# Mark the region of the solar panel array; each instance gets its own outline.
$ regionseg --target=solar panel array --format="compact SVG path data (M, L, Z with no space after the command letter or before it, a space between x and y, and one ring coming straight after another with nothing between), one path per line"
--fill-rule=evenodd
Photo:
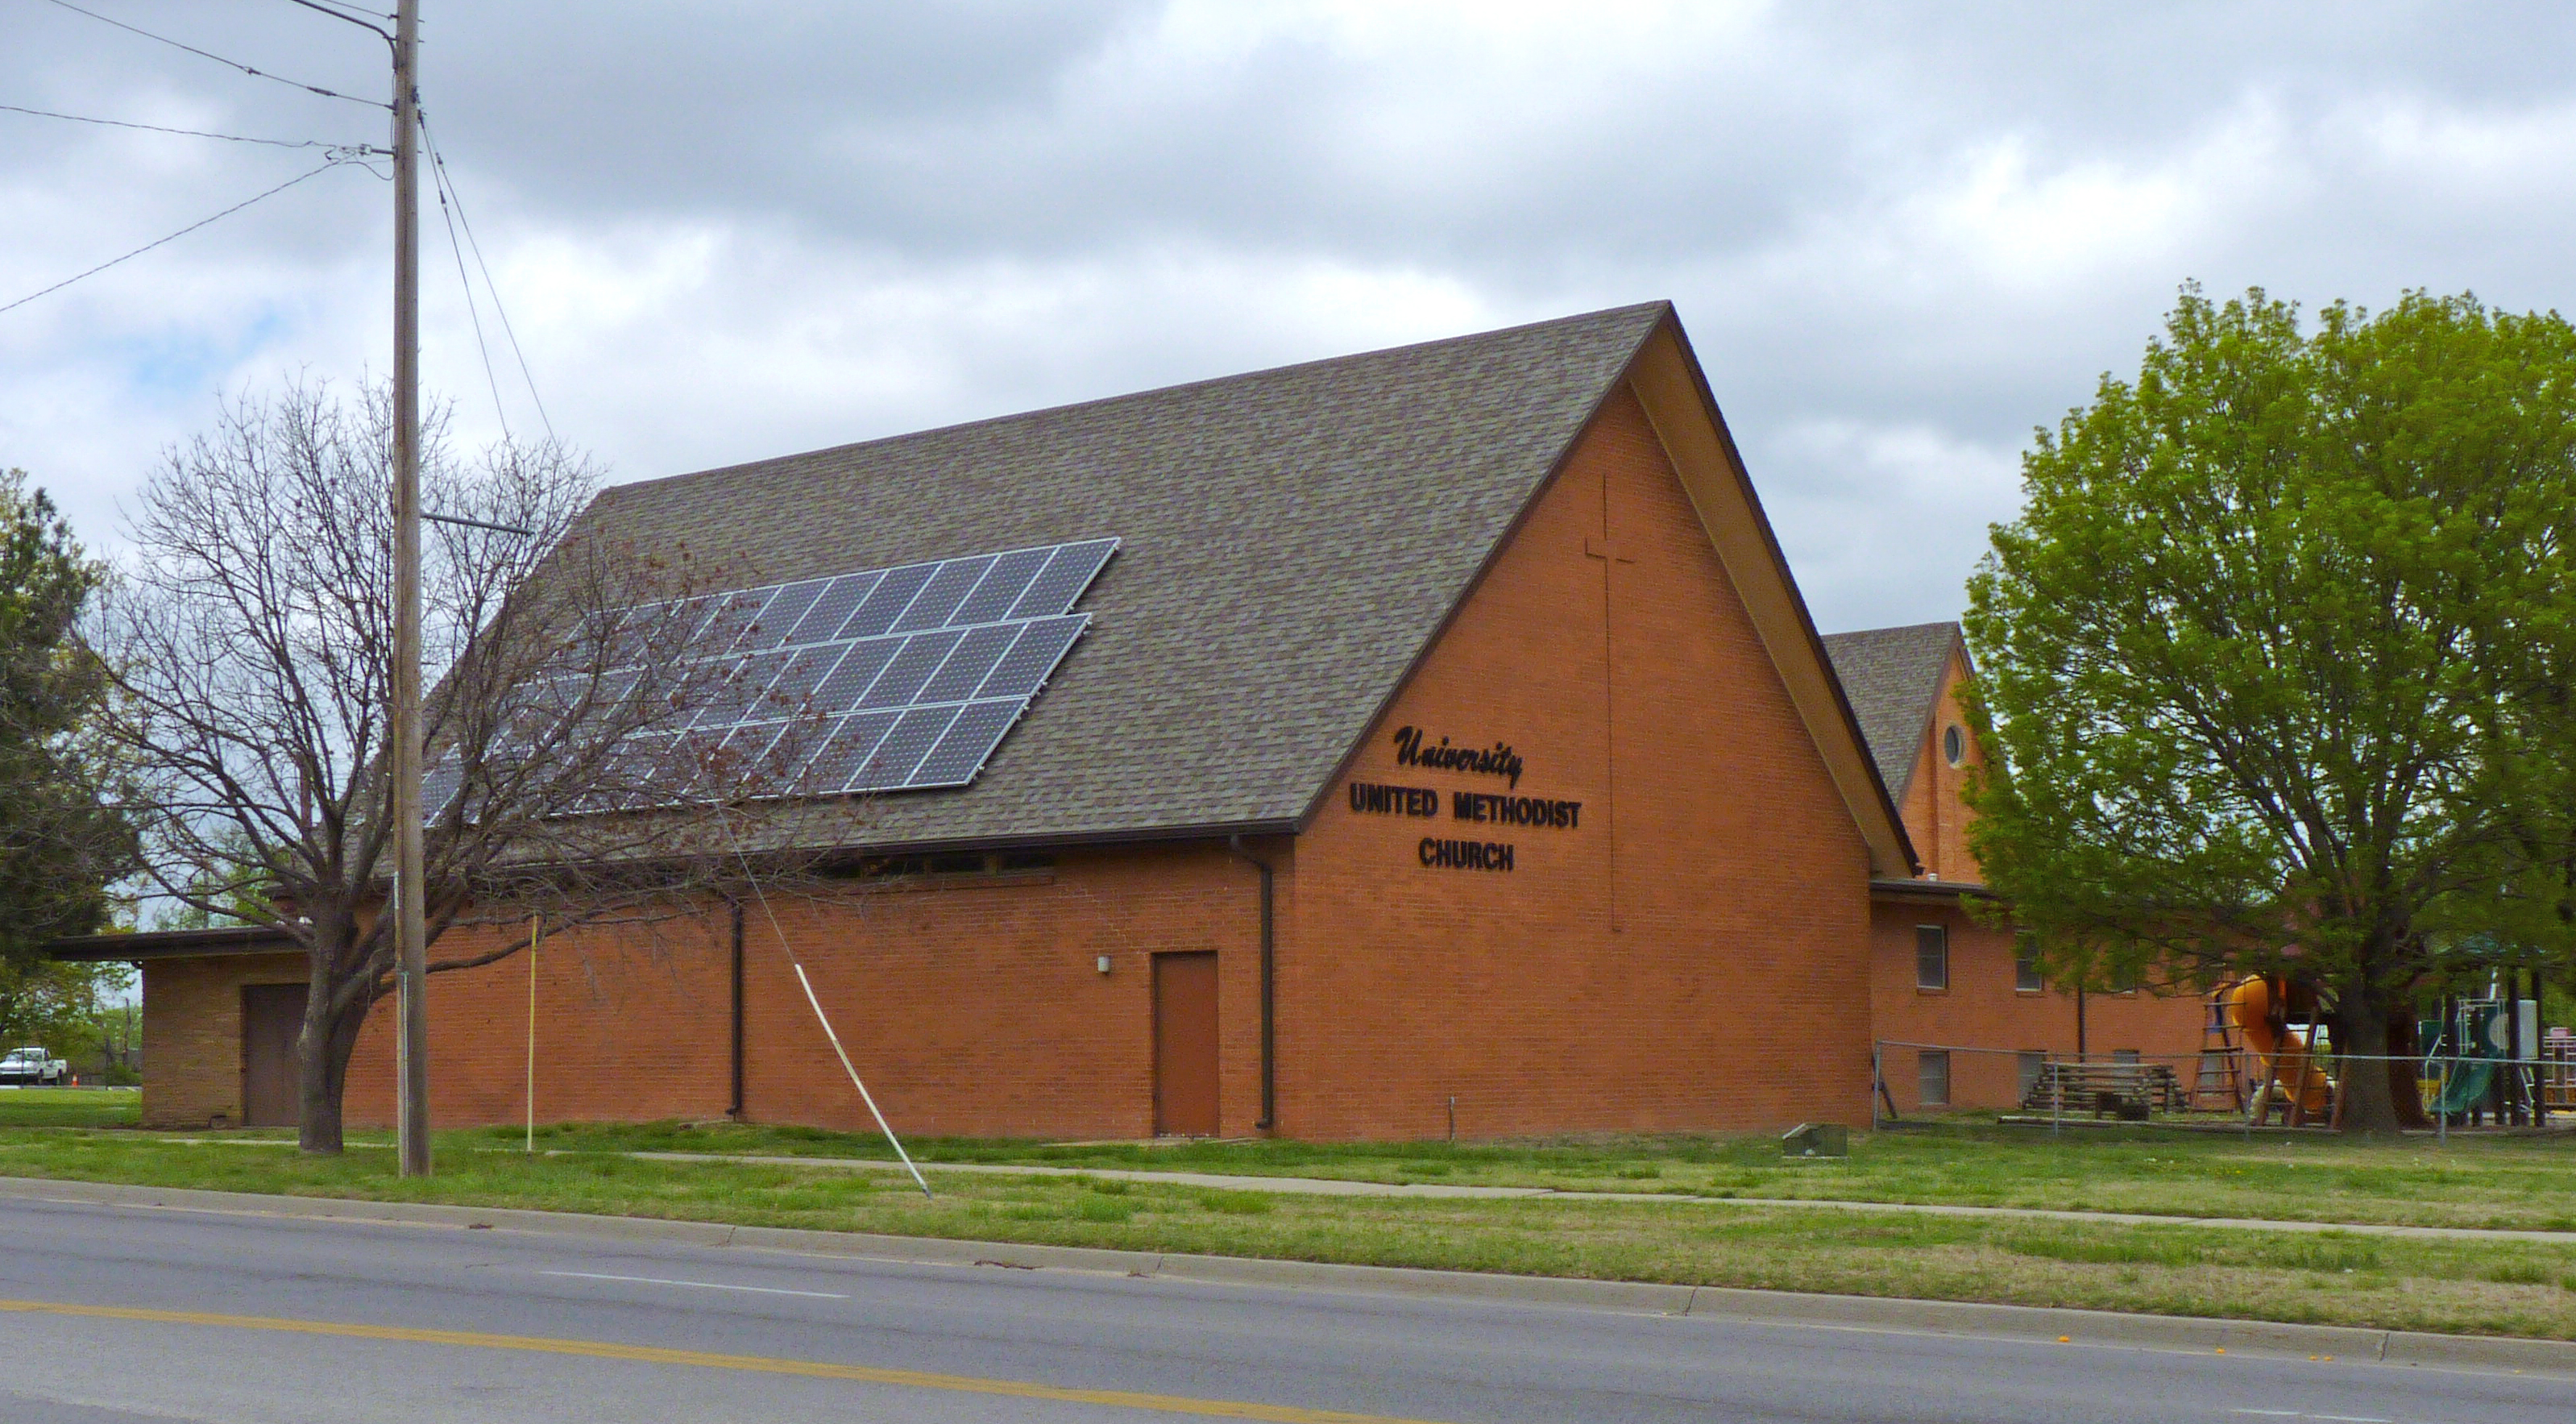
M767 765L782 794L805 796L962 786L971 782L1089 624L1089 614L1070 611L1119 545L1113 538L1027 548L714 594L679 607L708 694L693 713L622 750L632 766ZM459 769L451 760L431 769L422 802L434 819L457 792ZM584 689L610 700L626 695L639 676L629 672L621 684ZM669 604L631 613L632 620L673 618Z

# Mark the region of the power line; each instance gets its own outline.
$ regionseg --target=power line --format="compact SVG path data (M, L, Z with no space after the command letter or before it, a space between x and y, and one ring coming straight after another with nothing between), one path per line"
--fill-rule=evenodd
M557 438L530 369L480 248L441 151L431 134L425 110L420 119L423 138L442 192L442 205L452 196L454 200L456 217L479 270L520 370L550 440Z
M390 104L346 94L263 71L244 63L224 57L140 28L84 8L67 0L49 0L55 5L128 32L238 70L248 75L288 85L322 96L358 103L381 109L390 109Z
M394 21L396 16L363 9L359 7L328 3L319 3L315 0L288 0L291 3L355 23L370 29L377 27L358 16L366 16L374 20ZM390 41L393 37L376 30Z
M433 148L433 172L443 220L449 237L477 346L505 440L515 444L480 321L479 312L465 267L463 249L458 239L456 219L449 201L449 191L443 170L437 165Z
M385 154L387 150L359 144L340 144L317 140L284 140L187 129L48 111L8 104L0 104L0 110L32 116L177 135L202 137L244 143L298 149L320 148L369 155Z
M352 160L333 157L318 167L168 235L78 274L0 306L0 313L7 312L141 255L284 191Z

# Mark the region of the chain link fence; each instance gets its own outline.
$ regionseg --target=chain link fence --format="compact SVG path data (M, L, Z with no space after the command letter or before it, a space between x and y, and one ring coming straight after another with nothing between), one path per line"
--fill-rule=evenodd
M2205 1048L2195 1053L2086 1053L1878 1039L1873 1045L1873 1127L1900 1127L1989 1112L2000 1122L2063 1127L2071 1123L2149 1123L2249 1130L2262 1127L2328 1129L2339 1125L2351 1076L2377 1063L2411 1072L2418 1098L2438 1133L2456 1128L2576 1126L2576 1038L2557 1033L2540 1040L2533 1057L2444 1053L2396 1056L2366 1056L2290 1047L2268 1055L2240 1046Z

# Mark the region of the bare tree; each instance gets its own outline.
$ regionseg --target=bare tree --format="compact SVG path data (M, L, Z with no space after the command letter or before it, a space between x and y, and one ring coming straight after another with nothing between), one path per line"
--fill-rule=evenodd
M130 515L132 551L103 611L100 633L119 686L114 729L136 769L153 894L283 931L308 955L310 992L300 1038L300 1143L306 1152L338 1152L350 1055L371 1006L392 987L390 774L385 715L392 675L391 405L382 387L343 403L326 384L295 384L277 398L229 405L216 432L171 452ZM783 794L812 741L788 708L789 731L753 755L688 724L740 697L731 661L706 655L733 640L721 578L674 549L636 550L584 536L577 522L597 483L591 464L558 446L501 446L460 458L439 410L425 420L420 479L426 508L504 529L437 521L424 545L425 742L426 918L431 944L459 927L663 921L704 911L752 873L726 822L744 800ZM517 931L429 965L433 974L489 964L525 947ZM762 874L791 874L772 856Z

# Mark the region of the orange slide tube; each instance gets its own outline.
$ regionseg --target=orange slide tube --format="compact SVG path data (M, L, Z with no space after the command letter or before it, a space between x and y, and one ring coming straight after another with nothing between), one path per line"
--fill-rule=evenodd
M2248 1051L2257 1057L2258 1094L2289 1092L2287 1085L2296 1082L2294 1122L2323 1117L2331 1108L2328 1078L2313 1062L2305 1036L2287 1027L2287 1010L2278 991L2282 986L2258 974L2239 981L2228 990L2230 1012Z

